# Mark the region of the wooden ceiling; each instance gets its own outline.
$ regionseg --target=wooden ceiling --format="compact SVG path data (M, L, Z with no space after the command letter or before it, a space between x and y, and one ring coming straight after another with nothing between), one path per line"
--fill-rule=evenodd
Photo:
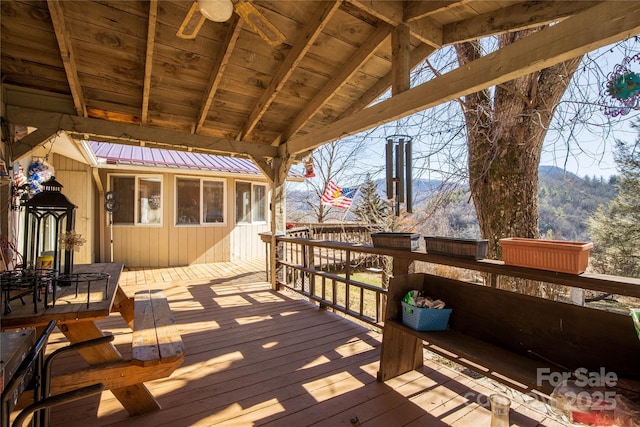
M252 1L252 5L285 36L283 42L271 46L237 12L224 24L206 20L194 40L185 40L176 34L193 1L57 1L1 1L1 65L3 116L12 125L37 129L9 145L14 159L28 153L31 148L63 130L74 138L118 141L122 143L247 156L266 168L274 157L293 159L320 145L485 88L640 33L640 1L508 1L470 0L381 1L361 0L335 1ZM444 45L554 22L555 24L496 53L416 87L408 88L408 71ZM394 96L371 106L372 102L394 85Z

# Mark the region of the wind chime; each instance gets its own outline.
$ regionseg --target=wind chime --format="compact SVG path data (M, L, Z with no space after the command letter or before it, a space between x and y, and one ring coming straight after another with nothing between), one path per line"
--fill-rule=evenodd
M393 201L395 216L400 216L400 205L406 202L406 211L412 214L412 151L411 146L412 138L405 135L394 135L387 137L386 152L386 190L388 199Z
M640 53L630 57L625 57L621 64L616 65L613 70L608 76L605 90L611 102L604 102L604 110L605 114L615 117L621 115L626 115L632 110L636 110L640 109L640 74L631 70L630 68L632 64L640 66Z

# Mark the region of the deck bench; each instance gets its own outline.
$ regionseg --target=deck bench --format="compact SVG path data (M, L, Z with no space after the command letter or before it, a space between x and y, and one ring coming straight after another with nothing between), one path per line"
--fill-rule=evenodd
M184 348L181 336L176 325L165 294L162 290L146 290L136 292L134 296L134 314L132 348L132 362L140 366L147 366L166 363L171 363L184 359Z
M640 368L632 354L640 354L640 344L629 316L611 312L533 297L490 287L424 274L410 274L393 278L389 287L378 381L385 381L423 365L423 346L433 352L479 373L526 393L532 392L543 397L551 393L556 383L554 375L574 373L577 368L584 368L588 374L614 373L620 378L640 380ZM428 295L442 300L453 309L447 330L422 332L414 330L402 324L401 300L407 291L424 289Z

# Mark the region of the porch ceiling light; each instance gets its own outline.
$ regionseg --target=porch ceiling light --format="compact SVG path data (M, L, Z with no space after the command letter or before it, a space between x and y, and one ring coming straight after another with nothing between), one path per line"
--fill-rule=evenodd
M230 19L233 13L233 4L231 0L198 0L200 11L206 18L212 21L217 22L225 22Z

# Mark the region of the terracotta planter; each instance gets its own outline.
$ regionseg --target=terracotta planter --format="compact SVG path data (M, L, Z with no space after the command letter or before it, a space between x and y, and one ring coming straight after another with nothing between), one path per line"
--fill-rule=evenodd
M574 274L579 274L584 272L588 265L590 251L593 247L593 243L589 242L580 242L532 239L520 238L506 238L499 241L502 247L502 254L505 264Z

